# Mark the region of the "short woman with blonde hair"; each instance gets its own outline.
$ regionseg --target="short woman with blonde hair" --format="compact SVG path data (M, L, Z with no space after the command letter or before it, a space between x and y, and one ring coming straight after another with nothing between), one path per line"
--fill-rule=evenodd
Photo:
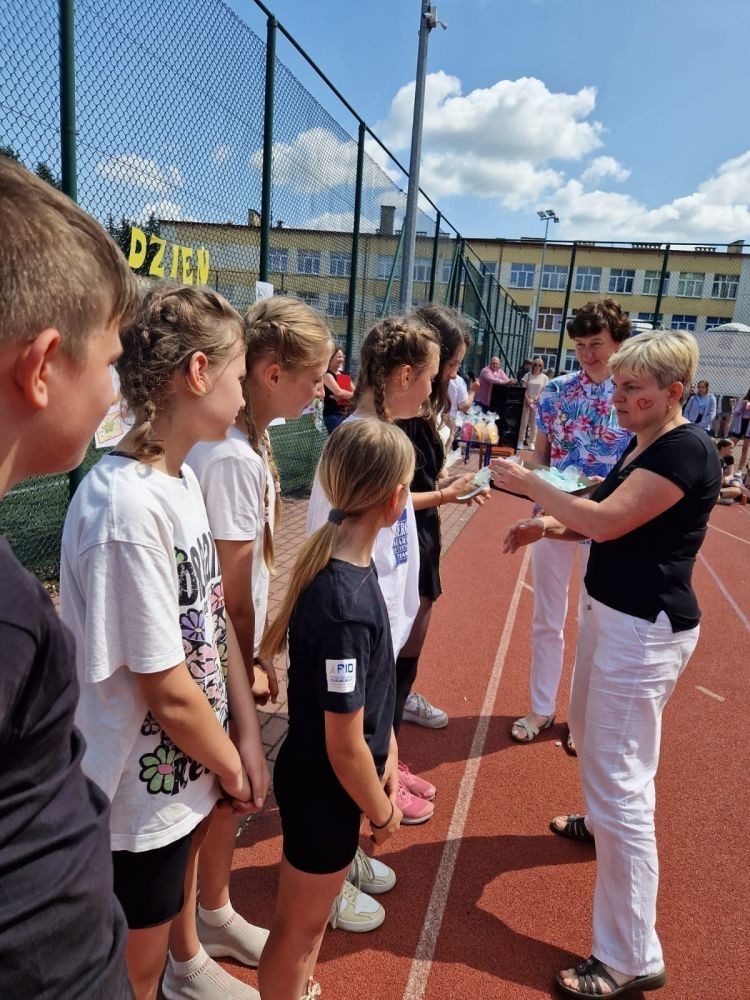
M592 955L576 967L557 974L559 991L571 997L621 996L632 990L654 990L665 983L664 959L655 927L658 866L654 827L654 782L659 756L662 712L698 641L700 611L691 585L692 569L721 485L720 462L708 434L684 419L681 409L698 363L697 343L689 333L651 331L628 339L608 361L616 385L613 401L620 425L635 435L622 457L588 499L565 494L522 467L500 459L492 463L496 485L529 496L543 507L546 515L516 522L505 534L505 552L541 539L592 539L569 711L570 727L579 756L586 815L557 816L550 825L553 832L576 840L596 842L597 878L594 898Z

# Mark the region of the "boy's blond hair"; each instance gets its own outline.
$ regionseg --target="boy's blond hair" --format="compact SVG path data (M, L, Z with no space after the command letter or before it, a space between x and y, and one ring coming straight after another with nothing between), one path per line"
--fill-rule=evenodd
M60 333L63 353L78 362L85 357L87 339L96 328L113 323L123 326L134 316L139 296L137 284L119 248L98 222L88 215L66 196L28 171L23 165L4 155L0 155L0 230L3 242L0 258L0 345L10 342L29 342L45 329L56 329Z

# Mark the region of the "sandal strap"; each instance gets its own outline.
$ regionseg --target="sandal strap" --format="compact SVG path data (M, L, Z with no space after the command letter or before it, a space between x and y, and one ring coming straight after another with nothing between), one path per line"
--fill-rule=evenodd
M532 740L538 735L540 731L538 727L536 727L529 717L521 717L514 722L513 726L523 729L526 732L528 741Z
M579 991L588 996L603 996L602 983L606 984L612 993L620 989L619 985L600 961L592 955L578 965L575 970L579 981Z

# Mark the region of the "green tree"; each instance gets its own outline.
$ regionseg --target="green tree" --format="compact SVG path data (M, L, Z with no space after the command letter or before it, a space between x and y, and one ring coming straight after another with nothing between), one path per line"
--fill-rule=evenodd
M127 259L129 257L131 244L133 226L138 224L124 216L121 216L119 223L115 223L113 215L110 213L105 227ZM134 271L138 274L147 275L154 256L157 251L157 247L150 244L150 239L152 235L160 236L156 219L152 213L145 224L137 226L146 234L148 245L145 261L142 266Z

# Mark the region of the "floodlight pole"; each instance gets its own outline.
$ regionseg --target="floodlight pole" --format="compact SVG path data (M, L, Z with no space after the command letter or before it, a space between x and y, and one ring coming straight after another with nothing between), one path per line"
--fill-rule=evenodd
M401 312L411 311L416 234L416 221L418 202L426 69L429 32L439 24L445 28L446 24L438 21L436 9L428 0L420 0L420 24L411 145L406 211L403 223L404 239L399 300Z
M542 251L539 275L532 307L531 322L531 332L532 344L527 346L527 352L533 351L535 334L537 327L537 314L539 307L547 242L549 224L552 220L556 223L560 222L554 211L550 210L544 210L537 213L541 221L545 221L545 232Z

